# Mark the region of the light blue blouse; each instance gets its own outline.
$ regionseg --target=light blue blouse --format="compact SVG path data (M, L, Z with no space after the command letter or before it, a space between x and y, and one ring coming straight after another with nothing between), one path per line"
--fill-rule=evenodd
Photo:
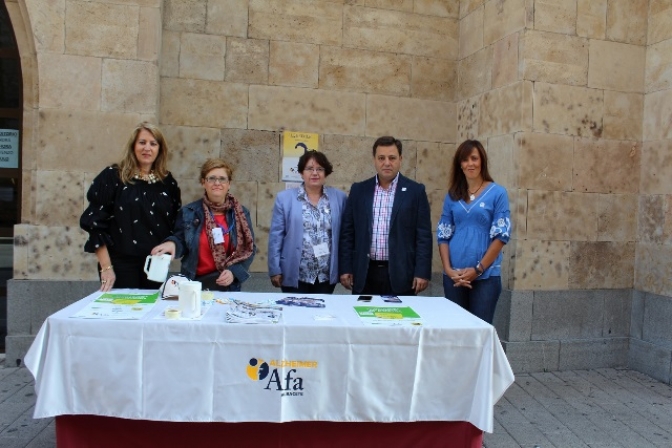
M485 254L493 239L497 238L506 244L510 240L511 223L508 196L505 188L493 182L470 204L462 200L454 201L448 193L445 198L441 217L437 227L437 236L438 244L448 244L451 266L455 269L475 267ZM494 263L487 269L479 279L501 275L502 252L500 252Z

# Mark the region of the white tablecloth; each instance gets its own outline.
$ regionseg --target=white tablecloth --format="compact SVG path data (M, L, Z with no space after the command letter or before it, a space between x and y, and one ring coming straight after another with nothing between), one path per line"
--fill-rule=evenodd
M184 422L281 422L303 420L363 422L466 421L487 432L493 431L493 406L515 380L494 328L441 297L402 297L402 306L410 306L422 317L423 326L379 327L363 325L352 307L359 305L355 296L314 296L326 299L327 308L284 307L282 323L258 325L232 324L223 320L229 305L214 304L201 321L174 321L155 318L168 306L177 306L176 302L160 301L143 320L100 320L69 317L99 296L97 292L55 313L44 322L24 361L34 376L37 395L34 418L42 418L68 414L89 414L124 418ZM258 301L283 298L287 294L216 293L216 297ZM253 358L269 366L265 379L257 379L258 367L249 366ZM370 306L391 306L375 295ZM336 317L332 320L316 320L326 314ZM118 290L114 292L142 292L137 290Z

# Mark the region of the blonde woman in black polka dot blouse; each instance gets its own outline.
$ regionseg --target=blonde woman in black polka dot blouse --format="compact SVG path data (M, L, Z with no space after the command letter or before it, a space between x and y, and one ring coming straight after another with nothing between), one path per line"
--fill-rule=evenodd
M130 288L157 289L160 284L148 280L143 270L146 256L150 254L152 248L171 235L181 203L180 189L167 168L168 147L160 129L144 121L135 128L126 145L121 163L107 167L94 179L87 193L89 203L80 220L80 227L90 234L84 248L85 252L96 253L101 283L100 291L108 291L113 288Z

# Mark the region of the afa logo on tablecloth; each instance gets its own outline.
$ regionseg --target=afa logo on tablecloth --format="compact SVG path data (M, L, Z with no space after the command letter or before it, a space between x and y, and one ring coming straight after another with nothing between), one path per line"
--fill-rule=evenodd
M277 360L272 360L268 363L260 358L251 358L248 363L246 370L247 376L253 381L258 381L265 385L264 389L271 391L281 392L281 396L303 396L305 390L304 385L304 378L298 374L299 369L317 369L318 365L317 361ZM282 375L279 369L282 369Z
M249 362L247 368L247 373L248 377L254 381L264 380L268 375L270 369L267 363L262 359L252 358Z

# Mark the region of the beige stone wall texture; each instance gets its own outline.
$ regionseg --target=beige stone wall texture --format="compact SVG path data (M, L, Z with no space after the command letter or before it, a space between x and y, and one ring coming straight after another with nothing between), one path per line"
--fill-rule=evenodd
M672 183L670 138L672 118L672 97L668 86L672 75L670 55L672 5L667 1L547 0L461 0L459 14L460 24L457 95L457 143L468 137L485 141L495 179L508 188L514 228L514 239L505 250L506 284L510 289L586 289L631 287L664 295L672 295L672 280L667 276L652 276L647 272L668 270L672 251L668 205Z
M644 98L642 112L643 117L642 124L641 173L638 183L639 189L637 213L634 284L635 288L668 296L672 295L672 278L669 274L672 264L672 171L670 167L672 160L672 135L670 131L672 120L672 109L668 98L672 93L672 61L668 50L672 44L672 5L669 1L657 0L649 0L648 25L644 34L647 45L644 68Z
M7 1L21 51L26 104L24 116L22 225L16 227L15 278L95 279L94 258L81 254L85 235L77 227L88 183L106 164L118 160L130 128L143 119L159 123L171 147L170 166L182 188L184 203L201 196L197 170L206 158L221 155L236 166L232 191L251 209L260 251L252 270L265 273L270 210L276 193L282 189L280 143L283 130L316 132L335 169L328 182L347 191L352 182L374 175L370 149L375 137L391 133L404 141L403 173L426 184L436 225L447 186L450 162L457 144L467 138L479 138L487 147L492 174L509 192L514 234L505 251L505 287L518 290L633 288L671 296L672 198L672 3L660 0L19 0ZM441 270L437 252L434 269Z
M231 191L251 210L260 252L251 269L266 272L266 250L272 204L277 192L284 188L281 178L281 131L291 130L320 133L320 145L336 168L328 183L347 191L352 183L374 175L370 145L381 134L393 134L404 141L403 173L426 184L433 202L432 211L440 210L446 186L448 159L456 143L456 103L460 5L457 1L395 0L344 1L272 0L12 0L10 6L15 27L25 30L26 42L20 42L25 84L33 83L38 91L26 105L24 144L24 194L22 223L16 230L14 277L22 279L96 279L95 258L81 251L86 236L78 227L79 216L86 204L85 193L93 177L108 164L119 160L127 135L135 124L144 119L159 123L170 146L169 166L181 186L185 203L202 195L197 172L207 157L224 157L236 167Z

